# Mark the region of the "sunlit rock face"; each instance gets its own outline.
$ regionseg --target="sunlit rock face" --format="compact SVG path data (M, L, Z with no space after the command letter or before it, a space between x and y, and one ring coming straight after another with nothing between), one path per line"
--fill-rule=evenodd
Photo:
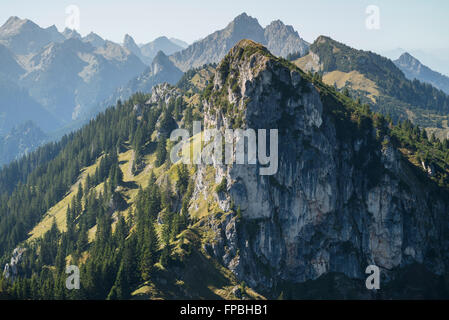
M215 174L213 183L218 184L226 177L227 183L226 192L215 195L215 199L222 212L228 212L240 207L241 217L234 214L209 219L210 228L217 234L215 241L206 245L207 249L240 278L253 287L269 293L279 282L300 283L332 273L339 273L349 278L366 279L365 268L373 264L381 268L384 280L394 280L399 269L414 264L422 264L434 274L441 274L447 270L448 225L448 200L435 194L421 185L411 169L391 143L384 145L375 142L376 131L367 131L360 135L339 135L330 109L334 107L331 101L323 99L315 86L304 79L304 75L284 62L275 58L263 47L245 39L236 46L217 68L211 97L205 102L205 126L222 130L234 127L240 117L242 129L251 128L279 129L279 160L277 173L270 176L259 175L259 165L214 164ZM198 165L194 199L208 196L207 165ZM223 108L223 99L228 102L228 107Z

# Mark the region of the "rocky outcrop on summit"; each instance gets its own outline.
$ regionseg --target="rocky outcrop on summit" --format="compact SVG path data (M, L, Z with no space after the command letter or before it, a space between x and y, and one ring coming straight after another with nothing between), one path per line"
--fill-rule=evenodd
M286 56L290 53L305 53L308 46L308 43L301 39L291 26L286 26L280 21L276 21L272 23L264 29L260 25L257 20L244 13L237 17L223 29L215 32L203 39L194 43L184 50L174 54L170 58L175 64L179 68L184 71L210 63L216 63L220 61L237 42L243 39L249 39L267 45L268 49L274 53L282 56Z
M210 97L205 103L205 127L214 127L222 131L233 126L236 118L242 118L242 128L279 128L279 169L273 176L260 176L258 165L222 165L214 161L215 175L213 183L220 183L225 177L227 182L226 191L215 195L215 201L223 212L231 212L237 208L241 208L241 217L235 214L211 216L207 223L215 234L215 239L205 246L207 250L250 286L270 295L285 283L295 285L339 273L350 279L365 279L365 267L374 264L382 269L382 281L388 282L397 279L399 270L415 264L422 265L433 274L440 275L449 270L449 220L447 214L449 208L447 193L432 192L431 182L425 187L418 181L414 170L391 144L381 145L375 138L376 132L369 130L342 135L331 110L339 107L339 102L331 97L322 95L300 70L273 56L263 47L246 39L234 47L217 68ZM195 184L194 200L207 196L207 166L199 164ZM226 100L229 106L225 109L222 102Z

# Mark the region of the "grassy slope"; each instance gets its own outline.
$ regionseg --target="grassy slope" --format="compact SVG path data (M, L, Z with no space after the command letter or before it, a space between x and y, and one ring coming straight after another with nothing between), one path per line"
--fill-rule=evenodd
M321 37L317 41L316 47L322 51L326 49L328 43L332 50L332 55L338 56L341 55L347 59L341 59L341 57L336 59L338 66L334 66L331 62L331 68L339 67L339 70L331 70L323 75L323 82L329 85L336 85L339 90L346 86L355 91L355 95L368 98L365 102L373 103L375 111L386 114L388 111L394 118L398 117L402 120L408 119L422 127L429 128L429 132L434 132L436 136L442 139L446 138L449 130L444 124L448 119L447 115L441 115L434 111L425 110L421 107L413 105L385 93L383 89L379 87L377 83L364 74L363 70L369 74L373 73L386 74L390 71L387 60L380 58L383 62L376 61L372 66L369 62L365 64L358 63L357 66L362 69L362 73L352 68L351 61L356 61L357 54L364 55L367 60L370 60L370 53L356 50L334 41L330 39L326 42L325 37ZM293 61L293 63L304 71L321 72L329 66L328 61L318 63L312 57L312 53ZM401 78L400 74L394 76ZM319 46L324 44L324 49ZM380 71L380 67L385 68Z
M48 231L49 231L53 222L53 219L55 219L58 229L62 231L66 231L66 213L68 205L70 205L73 197L76 195L80 183L84 184L88 175L93 175L99 163L100 158L94 165L88 167L83 169L78 180L70 189L68 193L63 199L48 210L39 224L37 224L29 234L30 236L27 242L42 236Z

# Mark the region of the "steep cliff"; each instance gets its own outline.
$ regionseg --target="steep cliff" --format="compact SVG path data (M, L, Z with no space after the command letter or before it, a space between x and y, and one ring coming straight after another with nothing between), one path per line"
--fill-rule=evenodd
M365 268L369 265L377 265L381 270L383 284L399 279L401 269L419 264L431 274L442 275L447 271L448 263L448 195L446 191L437 191L429 179L421 177L419 170L405 160L390 140L389 131L373 125L369 117L354 121L357 110L351 110L348 100L320 82L312 84L301 70L271 55L263 46L245 39L237 44L218 66L210 93L205 102L205 127L216 127L223 132L227 128L279 129L279 169L273 176L260 176L258 165L214 165L215 173L213 181L208 181L208 165L199 165L195 184L194 199L208 198L209 183L218 184L226 178L227 187L214 196L214 200L223 212L238 212L237 214L210 216L206 222L215 232L215 238L205 247L240 278L252 287L272 296L283 289L283 283L297 284L335 274L343 275L346 279L366 279ZM371 296L367 289L356 296Z

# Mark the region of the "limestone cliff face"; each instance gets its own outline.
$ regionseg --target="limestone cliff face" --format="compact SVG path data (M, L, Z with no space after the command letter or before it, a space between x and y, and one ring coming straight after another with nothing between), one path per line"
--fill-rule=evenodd
M365 268L373 263L382 269L382 279L388 281L395 278L399 269L414 264L421 264L434 274L442 274L448 270L448 199L432 193L432 189L418 180L413 169L390 143L374 143L376 132L368 131L358 134L340 135L330 110L335 107L336 102L323 98L313 84L306 80L303 73L271 55L265 48L249 40L239 42L218 66L211 95L205 103L205 125L223 130L229 127L279 129L279 168L274 176L260 176L257 165L227 165L215 164L215 184L227 178L227 190L214 195L216 202L224 212L241 207L241 217L231 214L218 218L211 217L207 222L215 232L215 241L207 245L207 249L242 280L252 287L268 291L280 282L301 283L331 273L340 273L350 278L365 279ZM197 172L194 199L207 195L207 166L200 165Z

